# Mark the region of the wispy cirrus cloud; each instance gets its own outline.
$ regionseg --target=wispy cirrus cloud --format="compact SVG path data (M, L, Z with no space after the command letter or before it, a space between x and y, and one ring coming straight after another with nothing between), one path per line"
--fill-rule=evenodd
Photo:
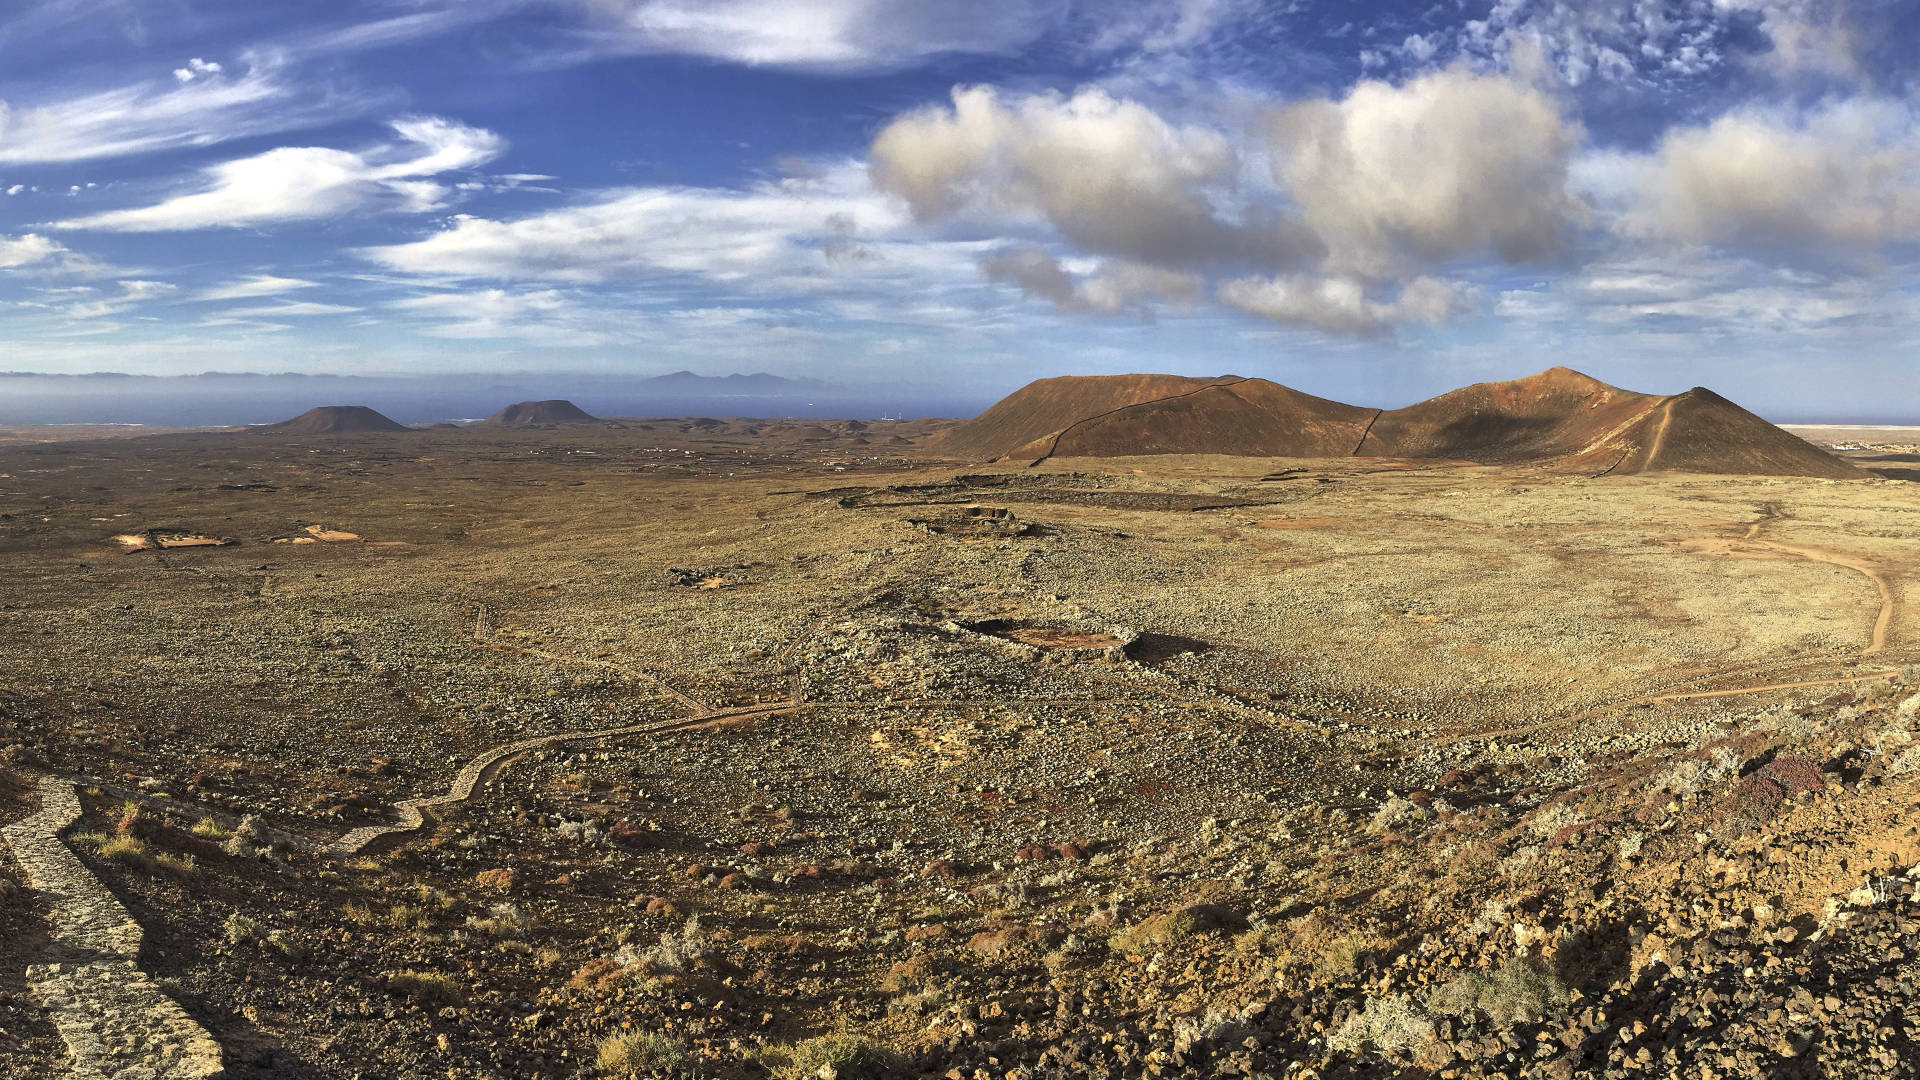
M94 297L73 302L60 309L61 313L74 320L92 320L117 315L131 308L174 292L178 287L170 283L150 280L132 279L117 282L120 291L116 295Z
M777 0L548 0L542 5L572 11L581 21L561 56L574 59L625 54L677 53L749 65L838 72L868 72L898 69L944 54L1007 54L1034 41L1057 24L1067 5L1059 0L981 0L965 5L917 3L904 0L813 0L805 5Z
M360 306L307 301L287 301L282 303L222 310L219 315L255 319L330 315L354 313L362 310Z
M201 69L181 68L193 77L183 80L168 74L118 86L32 100L0 100L0 164L75 162L213 145L235 139L301 129L363 112L381 100L380 96L335 89L319 92L296 83L283 56L256 52L243 59L244 69L234 75L212 61L201 60Z
M42 274L57 274L87 277L103 276L116 272L106 263L74 251L63 244L40 234L27 233L15 236L0 234L0 271L9 271Z
M813 176L763 182L743 188L647 187L604 191L577 205L509 220L461 216L446 230L416 241L365 249L360 254L381 266L408 274L449 279L535 280L581 283L680 277L765 291L815 292L878 279L930 281L972 277L974 260L992 245L944 240L919 234L900 203L870 188L859 166L844 163Z
M255 274L203 290L190 298L197 301L213 301L247 299L276 296L300 289L316 287L318 283L310 280L266 274Z
M607 344L623 333L630 335L638 320L631 313L594 309L555 289L515 292L498 288L413 296L389 302L385 307L402 315L426 320L423 333L433 337L461 340L512 339L553 347L589 347Z
M399 141L356 152L323 147L284 147L210 167L203 176L203 190L172 197L154 205L111 211L58 222L52 227L71 230L146 232L245 227L329 217L351 211L427 212L444 206L452 191L433 177L476 167L500 155L506 142L492 132L436 117L409 117L390 124Z

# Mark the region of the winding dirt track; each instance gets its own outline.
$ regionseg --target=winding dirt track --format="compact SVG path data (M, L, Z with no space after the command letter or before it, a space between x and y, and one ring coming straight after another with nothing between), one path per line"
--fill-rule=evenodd
M1870 682L1900 676L1900 668L1888 667L1823 678L1758 683L1713 690L1650 694L1632 699L1602 704L1573 714L1511 728L1419 740L1413 745L1436 746L1476 740L1530 735L1580 720L1591 719L1609 712L1644 704L1669 704L1685 701L1713 699L1776 691ZM1884 570L1855 556L1816 546L1785 543L1759 538L1764 525L1780 519L1778 508L1771 505L1763 508L1761 518L1748 524L1742 536L1733 542L1854 570L1872 581L1880 596L1879 608L1860 656L1864 658L1885 651L1899 603L1894 584ZM1692 683L1742 674L1752 677L1763 672L1773 673L1775 678L1798 667L1816 666L1804 660L1707 674L1684 680ZM1653 453L1658 451L1668 417L1664 417L1653 442Z
M1860 656L1872 656L1886 649L1898 602L1894 585L1884 570L1857 557L1817 546L1785 543L1761 538L1760 533L1767 524L1781 519L1777 505L1770 504L1762 508L1760 519L1749 523L1737 543L1854 570L1869 579L1878 591L1881 603ZM1643 699L1647 704L1665 704L1682 701L1722 698L1764 692L1875 681L1901 674L1897 668L1885 668L1849 675L1818 679L1775 682L1715 690L1653 695ZM1664 418L1654 444L1656 451L1665 431Z
M1663 402L1663 413L1649 446L1645 468L1651 469L1664 446L1672 418L1673 399L1669 397Z
M1876 586L1881 598L1880 607L1862 655L1866 656L1880 652L1885 648L1896 607L1896 601L1892 584L1880 569L1856 558L1822 548L1755 539L1748 541L1767 548L1800 556L1809 560L1831 564L1854 570L1864 575Z
M584 731L565 732L521 740L492 748L469 761L456 776L447 794L404 800L394 804L401 820L394 824L365 826L352 830L322 850L327 854L340 857L358 855L385 838L415 831L425 825L427 812L467 801L481 784L494 778L508 762L530 751L558 745L581 743L642 734L661 734L701 726L720 721L789 712L804 707L792 702L711 711L675 720Z
M1693 692L1653 696L1645 699L1648 703L1663 704L1688 700L1710 699L1779 690L1868 682L1884 679L1900 674L1899 669L1889 668L1857 675L1831 678L1748 686L1724 690Z

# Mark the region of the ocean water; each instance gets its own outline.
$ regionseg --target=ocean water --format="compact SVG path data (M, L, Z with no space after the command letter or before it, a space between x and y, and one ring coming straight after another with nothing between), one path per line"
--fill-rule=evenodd
M824 385L790 384L770 376L730 380L674 376L652 379L557 375L394 377L282 375L204 375L165 377L114 375L54 376L34 374L0 374L0 425L123 424L176 427L221 426L274 423L321 405L365 405L407 425L483 418L514 402L562 398L599 417L674 416L860 418L973 415L993 402L997 394L975 396L911 389L863 390Z

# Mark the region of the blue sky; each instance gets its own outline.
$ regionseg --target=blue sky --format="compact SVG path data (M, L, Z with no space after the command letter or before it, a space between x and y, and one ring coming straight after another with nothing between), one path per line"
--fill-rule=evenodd
M1920 56L1920 5L1854 0L1328 3L1233 0L811 0L51 0L0 12L0 370L401 373L746 371L997 393L1041 375L1137 370L1262 375L1326 395L1390 406L1462 383L1568 364L1638 390L1710 385L1781 420L1920 414L1911 344L1920 314L1920 145L1912 58Z

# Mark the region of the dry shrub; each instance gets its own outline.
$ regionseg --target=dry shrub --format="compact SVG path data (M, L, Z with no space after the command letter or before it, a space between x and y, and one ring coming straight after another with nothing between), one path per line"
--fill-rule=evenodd
M843 1032L815 1037L789 1047L771 1048L762 1051L760 1058L776 1080L813 1080L817 1077L831 1076L841 1080L873 1080L896 1064L898 1057L882 1043L858 1034Z
M919 989L939 974L943 966L941 959L933 954L925 954L894 964L880 982L880 988L891 994L900 994Z
M1448 1015L1466 1017L1483 1013L1496 1025L1507 1028L1522 1022L1539 1022L1563 1010L1568 1000L1568 991L1558 975L1543 961L1536 957L1512 957L1490 975L1477 972L1468 972L1436 988L1429 994L1428 1003L1435 1011Z
M620 957L623 961L635 962L655 974L667 975L684 974L694 969L713 952L712 939L702 928L699 917L689 918L679 930L660 933L658 944L633 955L630 947L622 950Z
M987 957L1000 956L1013 952L1028 944L1035 936L1030 928L1018 925L1010 925L982 931L967 941L967 948L974 953Z
M504 891L510 890L514 885L517 875L512 868L497 868L479 872L475 877L475 883L483 887Z
M1110 946L1114 951L1126 954L1140 954L1153 947L1177 943L1199 934L1235 928L1241 924L1239 917L1228 909L1212 904L1192 904L1168 913L1152 916L1110 938Z
M1824 775L1819 765L1804 757L1796 754L1780 754L1756 771L1755 776L1779 785L1785 798L1793 798L1802 794L1822 790L1825 785Z
M596 1044L595 1066L605 1073L618 1077L658 1076L689 1077L695 1075L695 1070L684 1046L671 1037L656 1032L621 1032L602 1039Z
M1781 754L1740 781L1714 814L1715 829L1727 835L1741 835L1755 830L1772 820L1783 803L1800 794L1821 790L1824 786L1824 777L1817 765L1799 755Z
M223 924L225 933L229 943L234 945L249 944L258 944L266 938L263 929L256 921L236 912L230 914Z
M1323 913L1317 911L1292 921L1276 933L1283 965L1304 968L1323 981L1334 982L1350 976L1360 969L1369 956L1379 951L1379 941L1357 929L1340 927Z
M604 991L632 975L636 968L632 965L625 965L610 957L598 957L587 962L577 969L568 980L568 987L578 990Z
M1363 1010L1350 1015L1328 1039L1330 1049L1354 1054L1367 1049L1386 1056L1400 1056L1412 1050L1419 1065L1432 1068L1445 1063L1452 1053L1435 1036L1434 1022L1428 1012L1406 994L1369 997Z

